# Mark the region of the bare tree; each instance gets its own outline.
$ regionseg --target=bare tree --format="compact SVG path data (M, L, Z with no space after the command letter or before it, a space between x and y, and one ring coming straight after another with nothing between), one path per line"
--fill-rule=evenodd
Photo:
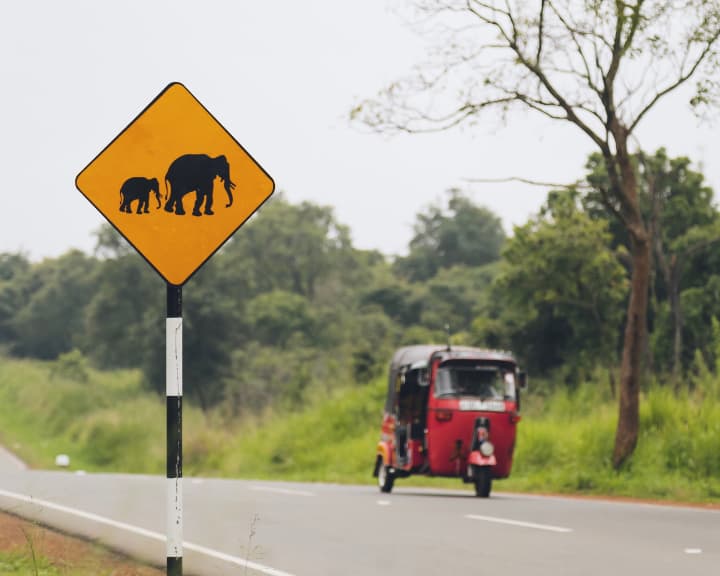
M415 3L416 24L437 42L437 49L426 64L418 67L413 74L390 85L375 98L361 102L351 115L376 130L414 132L444 130L473 120L487 109L500 109L504 114L517 106L535 111L549 119L572 123L600 150L611 182L601 195L606 208L626 227L631 243L632 276L620 377L619 417L612 464L618 468L636 448L639 425L639 391L646 326L649 284L651 239L638 203L638 183L629 145L638 125L666 95L695 80L692 106L715 104L719 86L712 76L718 69L717 45L720 32L720 4L715 0L422 0Z

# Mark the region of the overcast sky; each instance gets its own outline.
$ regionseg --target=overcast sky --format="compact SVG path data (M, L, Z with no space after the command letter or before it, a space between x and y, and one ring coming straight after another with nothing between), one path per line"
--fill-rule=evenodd
M75 176L170 82L180 81L203 103L275 180L276 186L291 202L309 201L332 206L339 221L350 227L355 246L397 255L406 251L416 213L443 198L443 191L457 186L501 217L508 232L538 210L547 190L518 184L469 184L468 179L515 176L565 183L582 177L584 161L593 148L577 130L525 114L513 115L505 127L490 115L469 129L439 134L390 137L368 133L348 123L348 112L359 99L370 96L424 58L426 47L391 8L400 0L257 0L169 1L26 0L0 3L0 57L1 61L0 152L3 171L0 219L0 252L24 251L34 259L57 256L74 247L92 253L95 231L104 219L74 187ZM642 123L639 138L646 151L664 145L672 155L687 155L703 170L710 185L720 194L720 125L700 125L684 106L687 96L681 94L657 109Z

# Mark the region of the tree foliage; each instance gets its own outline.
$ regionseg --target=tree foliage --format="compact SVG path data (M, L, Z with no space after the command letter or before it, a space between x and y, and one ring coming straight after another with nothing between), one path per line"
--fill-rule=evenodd
M395 81L375 98L366 100L355 106L351 114L377 130L412 132L443 129L463 123L494 107L508 113L511 108L531 109L548 118L573 123L604 150L614 139L619 146L649 113L659 100L692 79L696 83L690 104L701 108L715 102L718 96L716 44L720 33L720 8L714 0L688 0L680 3L664 0L615 1L545 0L534 3L499 0L416 0L408 18L429 41L430 57L411 74Z
M678 380L683 367L687 368L694 357L695 348L683 346L684 324L681 288L683 284L689 287L707 282L706 251L720 240L717 213L713 205L713 191L705 184L703 175L692 169L690 160L686 157L670 158L662 147L652 155L639 152L633 156L633 163L638 174L640 207L648 226L651 248L652 293L654 297L652 313L669 340L659 339L658 334L653 335L652 362L664 368L671 367L674 379ZM593 217L608 219L613 233L613 245L623 245L629 250L631 246L626 232L603 204L601 190L609 186L607 171L600 155L594 153L589 159L587 181L591 187L583 202ZM697 256L701 257L700 266L696 266Z
M576 190L551 193L540 214L524 225L517 227L504 252L504 266L496 286L496 294L504 303L503 308L509 311L507 320L514 324L513 348L523 350L530 368L546 373L573 358L577 374L583 370L590 371L597 363L611 368L615 366L623 304L627 297L628 284L624 270L610 244L610 235L606 221L592 219L582 210Z
M8 254L0 254L0 345L11 346L17 337L13 324L13 320L17 310L21 307L23 300L23 293L19 280L29 271L31 264L27 257L21 254Z
M164 312L163 282L137 253L127 253L112 259L98 261L92 297L88 299L83 311L84 325L83 337L79 343L87 353L88 357L97 364L107 368L127 368L141 366L146 354L145 349L150 346L157 335L157 328L148 333L147 320L151 317L163 318Z
M718 94L718 39L720 35L720 6L713 0L689 0L681 3L662 0L616 1L542 0L538 3L504 0L422 0L416 3L421 22L436 24L428 31L438 46L430 63L419 67L414 75L391 84L380 96L357 105L351 114L379 131L403 131L442 130L465 122L490 109L506 111L519 106L555 121L568 122L592 142L602 157L610 185L599 190L604 207L620 222L629 239L632 279L626 319L620 380L620 410L612 463L618 468L635 450L639 428L640 381L646 340L651 241L647 223L641 211L637 176L631 157L631 137L636 137L636 128L664 97L694 79L697 85L690 103L697 107L712 103Z
M617 365L622 321L629 287L628 239L599 201L596 188L608 181L602 161L595 157L588 163L590 191L566 190L551 193L540 213L505 239L496 216L456 191L448 195L446 203L428 207L417 215L416 235L408 253L420 262L430 253L442 261L421 280L379 253L354 248L347 227L337 222L330 208L306 203L292 204L280 195L266 204L183 288L184 388L189 401L230 419L275 408L291 410L343 386L365 383L383 372L394 348L403 345L447 341L449 325L451 343L510 349L534 374L561 375L556 386L574 385L598 365L611 370ZM92 257L75 251L36 263L19 254L0 255L0 337L5 352L99 367L141 369L147 388L165 393L165 287L163 281L108 225L98 231L98 244ZM658 183L662 178L663 210L658 225L668 258L687 252L679 297L684 312L683 358L687 365L717 366L718 345L706 332L720 317L720 258L713 250L686 251L707 239L718 217L710 192L684 159L667 158L661 150L654 156L632 158L640 183L647 180L644 166L657 165ZM673 327L664 280L656 274L651 345L658 369L666 371L673 344ZM649 186L642 185L642 209L650 211Z
M424 212L418 213L408 256L398 259L395 265L398 272L411 281L424 281L434 276L441 269L458 265L479 266L498 260L505 235L499 218L488 209L476 205L458 189L449 190L446 208L438 204L432 205Z
M13 349L17 354L46 359L54 359L59 355L80 346L83 335L83 311L94 292L94 282L98 266L94 259L78 251L71 251L57 259L44 261L19 276L17 285L22 303L17 310L11 322L14 339Z

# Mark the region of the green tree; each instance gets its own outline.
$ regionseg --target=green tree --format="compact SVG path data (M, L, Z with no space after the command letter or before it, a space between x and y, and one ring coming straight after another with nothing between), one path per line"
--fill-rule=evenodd
M441 269L458 265L479 266L498 260L505 236L500 219L488 209L476 205L459 190L453 189L448 192L447 208L438 204L432 205L424 212L419 213L414 228L414 235L410 243L408 256L399 258L395 266L398 273L412 281L422 281L431 278Z
M146 388L165 394L165 341L166 289L165 282L110 226L104 225L97 233L96 254L103 257L93 296L87 305L85 350L96 364L106 368L130 367L142 369ZM233 290L228 294L220 255L216 255L196 273L183 289L183 373L184 393L190 400L198 402L203 410L208 410L222 400L224 389L223 379L229 369L231 352L243 331L236 312Z
M639 429L640 378L646 336L651 243L647 223L641 211L637 176L633 165L631 146L639 125L663 98L694 78L698 81L692 103L697 106L710 104L717 95L717 45L720 34L720 7L715 0L691 0L681 3L669 3L665 0L599 0L587 3L570 0L543 0L537 4L502 0L422 0L416 3L423 23L438 22L432 31L440 34L436 58L407 79L392 83L378 98L361 103L351 113L379 131L413 131L446 129L473 119L492 108L504 112L516 106L534 111L553 121L568 122L592 142L603 159L611 185L603 192L603 201L628 234L632 267L631 291L627 310L620 380L620 407L612 461L616 469L634 452Z
M712 203L713 197L712 190L703 184L703 175L690 169L690 161L686 158L669 159L662 148L651 158L639 157L650 206L650 227L655 268L659 274L670 310L673 328L673 353L672 369L674 381L679 384L682 367L683 343L683 321L681 283L688 270L688 265L694 255L701 253L720 240L720 223Z
M165 317L165 287L163 281L139 254L133 252L102 260L99 265L91 296L85 304L84 336L80 348L97 366L108 369L142 367L146 356L146 348L153 346L164 347L164 333L158 330ZM147 322L155 317L154 328L148 333ZM158 385L164 387L164 379Z
M576 373L600 363L608 367L611 375L616 363L617 340L622 319L622 307L628 288L624 270L610 247L610 237L605 220L593 220L581 209L577 191L552 192L540 214L524 225L517 227L504 252L503 270L498 278L494 293L507 312L506 319L513 327L513 347L522 350L529 367L544 373L562 364L570 362L577 368Z
M386 315L379 309L365 308L355 316L352 334L352 372L355 382L365 383L377 376L386 368L388 359L391 355L394 347L397 343L398 335L400 328Z
M85 306L94 293L94 284L98 266L98 262L75 249L56 259L48 259L33 266L22 278L21 292L24 304L19 308L12 321L15 338L13 353L44 359L55 359L61 354L80 347L83 339Z
M248 322L239 316L232 293L225 293L219 286L218 277L225 272L222 258L215 256L187 283L183 290L183 345L187 352L184 356L184 385L189 397L198 400L203 411L207 411L223 400L224 394L224 381L230 369L234 349L239 345L247 331Z
M235 270L242 269L242 285L253 295L274 290L285 290L312 299L319 284L352 250L348 229L336 221L332 209L307 202L292 206L282 195L278 195L269 202L242 228L222 251L224 263Z
M387 317L404 326L409 326L419 321L421 309L421 301L418 288L408 283L402 278L395 277L382 280L376 284L372 283L364 290L360 296L361 307L365 308L376 306L380 308Z
M308 301L304 297L294 293L280 290L276 290L265 294L260 294L248 303L247 312L251 330L256 340L264 345L285 348L293 335L298 334L308 335L311 339L316 326Z
M670 158L662 147L653 156L640 153L633 156L638 176L641 209L648 228L652 247L651 262L656 313L661 313L659 305L666 301L669 311L672 345L670 354L667 353L675 382L679 381L683 355L683 319L681 289L682 278L689 278L685 283L690 286L704 283L706 274L693 273L693 259L696 254L704 255L707 249L720 240L717 212L713 205L713 190L705 185L703 175L690 168L691 162L687 157ZM603 205L601 190L610 186L602 157L594 153L588 161L589 174L587 179L592 188L583 201L595 217L609 218L615 239L614 244L630 247L627 235ZM687 362L692 360L692 349L686 357ZM666 364L660 357L659 364Z
M422 326L441 333L449 328L452 334L469 331L473 318L480 313L491 289L494 273L493 264L479 267L457 266L440 270L436 275L424 284L418 298L421 310L420 318Z
M680 294L683 316L684 336L683 334L684 350L683 359L688 371L692 369L696 361L696 354L701 354L706 365L715 367L716 372L719 360L717 342L714 337L715 333L711 328L720 316L720 273L712 276L701 286L693 287L686 287ZM661 356L664 352L667 358L672 358L673 330L672 320L669 313L669 308L663 308L658 318L655 337L656 355Z
M225 279L222 260L217 254L201 268L183 288L183 380L184 394L189 400L198 402L201 409L206 412L222 401L224 397L225 379L231 369L232 354L248 331L246 322L242 321L242 311L236 308L233 292L225 292L221 277ZM160 394L165 394L165 347L166 287L158 276L158 288L153 294L161 300L161 306L146 311L137 327L143 336L139 340L145 385Z
M27 274L31 266L30 262L26 256L22 254L2 253L0 257L0 343L10 347L16 336L13 323L16 312L23 305L22 277Z
M323 351L337 362L353 363L351 349L356 330L354 314L357 309L360 293L368 284L368 279L387 266L380 254L353 250L347 228L336 221L331 209L306 202L294 206L279 195L266 204L189 282L185 291L186 347L193 346L193 355L187 359L188 391L192 390L191 379L203 385L195 391L203 406L212 406L228 397L233 415L251 407L282 401L284 383L292 382L295 392L286 391L288 395L299 394L309 383L323 379L315 368L329 366L327 361L316 363L309 378L286 378L280 364L286 359L299 362ZM277 384L270 385L257 375L264 372L248 355L252 349L266 359L274 357L283 376ZM292 374L304 374L305 368L298 368ZM252 388L252 392L242 390L243 385Z

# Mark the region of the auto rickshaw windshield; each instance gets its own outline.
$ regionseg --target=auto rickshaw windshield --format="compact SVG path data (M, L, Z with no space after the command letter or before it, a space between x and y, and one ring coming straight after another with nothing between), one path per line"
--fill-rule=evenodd
M447 363L440 366L437 371L435 386L435 397L445 397L470 396L485 399L515 399L515 378L514 371L502 366L486 364L470 364L464 363Z

